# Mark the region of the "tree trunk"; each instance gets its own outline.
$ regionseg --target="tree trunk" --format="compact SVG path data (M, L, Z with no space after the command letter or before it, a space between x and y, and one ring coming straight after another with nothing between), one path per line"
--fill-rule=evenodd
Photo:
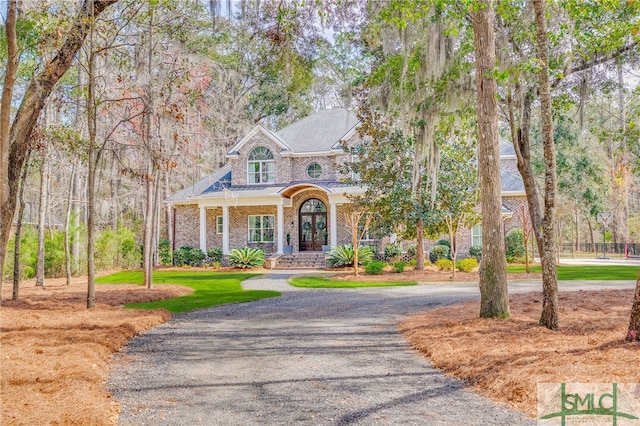
M419 217L416 227L416 265L415 270L424 270L425 259L424 244L424 224L423 220Z
M636 284L635 294L630 317L630 322L625 341L630 342L640 342L640 274Z
M72 282L72 270L71 263L72 265L71 252L70 224L73 199L73 189L76 172L77 162L74 161L69 182L68 195L67 204L65 214L64 237L65 266L66 278L66 285L70 285Z
M49 175L48 150L47 146L45 145L42 152L42 162L40 168L40 184L38 222L38 241L37 254L36 277L36 287L44 287L45 263L45 221L48 208L48 187Z
M4 25L7 48L7 60L0 103L0 289L2 284L4 264L11 223L13 219L13 209L8 209L8 202L11 198L9 177L10 159L10 128L11 108L14 85L16 80L19 62L16 27L18 9L16 0L9 0L7 6L7 12Z
M153 261L154 222L156 202L155 201L157 177L157 170L154 156L153 135L154 103L153 70L153 38L154 18L153 7L150 5L151 9L149 15L149 28L147 33L148 41L147 61L146 78L147 76L144 122L144 132L143 136L146 152L147 169L145 178L146 180L146 206L144 215L143 246L143 267L144 285L148 288L153 288Z
M504 230L502 220L502 212L498 133L497 83L493 75L496 62L495 49L494 14L491 0L478 1L478 10L473 12L474 41L476 56L476 75L478 106L478 155L481 196L483 249L480 276L481 305L480 317L500 317L505 318L510 316L506 271L506 263Z
M12 300L18 300L19 296L19 288L21 277L20 278L21 236L21 231L24 212L26 205L24 198L24 189L26 182L28 171L28 161L31 151L27 152L27 158L25 162L21 176L20 187L18 195L19 208L18 213L15 233L14 256L13 287Z
M540 324L552 330L558 330L558 290L556 264L556 253L554 224L555 220L557 184L556 171L556 158L553 131L551 93L549 77L549 59L544 0L533 0L534 5L537 40L538 47L537 52L539 63L539 87L541 106L542 137L545 166L545 183L544 214L542 222L542 246L541 257L543 281L543 307L540 320Z
M12 74L15 57L15 71L17 72L17 56L9 55L10 60L5 75L0 115L0 253L0 270L3 268L12 220L15 212L19 179L29 146L32 131L36 124L38 117L55 85L70 66L77 52L83 43L89 29L92 16L96 16L118 0L85 0L80 9L72 20L73 24L66 32L67 37L53 58L46 63L40 73L32 79L23 97L7 137L4 133L2 120L7 120L10 113L11 96L13 85ZM17 12L16 1L10 0L8 11ZM9 25L5 25L5 31L15 31L15 26L8 20ZM9 46L12 46L13 37L8 33Z
M95 304L95 245L96 229L95 222L96 210L95 206L96 176L100 153L96 143L97 125L97 120L95 86L95 56L93 39L95 28L92 20L89 38L88 60L87 71L87 126L89 147L88 151L87 202L88 206L87 219L87 308L92 308Z

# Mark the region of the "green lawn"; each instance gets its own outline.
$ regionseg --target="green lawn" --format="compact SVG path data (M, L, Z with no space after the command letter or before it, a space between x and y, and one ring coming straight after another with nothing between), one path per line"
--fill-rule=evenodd
M638 266L624 265L562 265L557 267L558 279L563 281L568 280L635 280L638 278L639 270ZM522 273L526 271L524 265L509 265L507 269L508 273ZM530 268L531 272L541 272L541 267L538 265L532 265Z
M229 273L190 271L156 271L153 276L155 284L177 284L186 286L195 290L192 294L176 298L151 302L124 305L129 308L151 309L158 308L164 308L173 313L184 312L224 304L253 301L270 297L280 296L279 292L271 291L243 290L240 283L244 280L260 274L244 273ZM141 271L126 271L99 278L95 282L103 284L143 284L143 275Z
M289 280L289 282L292 286L308 288L348 288L371 287L403 286L408 286L417 285L417 282L408 281L400 282L402 281L394 282L352 281L332 280L327 278L315 277L297 277Z

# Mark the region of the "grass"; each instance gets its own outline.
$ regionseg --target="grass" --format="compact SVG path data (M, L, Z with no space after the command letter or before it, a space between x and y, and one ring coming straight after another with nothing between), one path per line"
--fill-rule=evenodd
M635 280L638 278L639 270L638 266L624 265L562 265L557 267L558 279L562 281L569 280ZM525 265L509 265L507 269L508 273L525 273ZM530 271L538 273L541 272L541 265L530 265Z
M127 308L147 309L164 308L173 313L186 312L218 305L253 301L265 298L280 296L279 292L271 291L243 290L240 283L244 280L260 274L250 273L227 273L192 271L156 271L153 276L154 284L177 284L186 286L195 290L192 294L176 298L144 303L126 304ZM99 278L96 282L104 284L143 284L143 278L142 271L125 271Z
M319 277L297 277L289 280L289 283L293 286L307 288L348 288L371 287L403 286L408 286L417 285L417 283L412 281L382 282L352 281L333 280Z

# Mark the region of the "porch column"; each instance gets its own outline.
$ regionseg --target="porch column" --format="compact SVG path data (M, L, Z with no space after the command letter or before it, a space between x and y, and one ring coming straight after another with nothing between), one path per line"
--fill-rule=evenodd
M223 241L222 246L223 254L228 254L230 250L229 245L230 247L229 234L229 207L226 205L222 205L222 229L223 227L222 237Z
M277 254L283 254L284 238L284 208L282 200L277 204Z
M206 207L200 205L199 225L200 223L200 236L199 234L200 242L200 248L205 254L207 250L206 234L207 230L206 221Z
M329 198L330 210L330 246L333 247L337 245L337 204Z

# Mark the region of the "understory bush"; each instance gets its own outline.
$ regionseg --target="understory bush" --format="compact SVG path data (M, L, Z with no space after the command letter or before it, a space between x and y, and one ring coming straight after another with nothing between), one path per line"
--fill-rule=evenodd
M188 246L183 246L174 252L174 262L175 266L201 266L205 258L205 253L201 249Z
M407 262L403 261L396 261L391 263L393 269L396 273L400 273L404 272L404 270L407 264Z
M467 259L462 259L456 262L456 266L459 271L464 272L470 272L479 265L475 258L465 258Z
M469 255L474 258L479 262L481 261L482 255L482 246L471 246L469 249Z
M429 259L431 263L435 263L440 259L448 259L449 257L450 247L446 245L443 245L439 244L434 246L431 250L429 255Z
M393 259L397 257L402 255L402 249L401 245L396 243L392 243L385 246L384 250L384 254L386 259Z
M213 249L208 249L207 252L207 257L206 262L209 266L210 265L217 263L221 263L223 258L223 252L221 248L215 248Z
M354 260L354 250L351 244L346 245L332 247L327 254L327 262L330 267L334 267L353 266ZM374 250L370 247L364 246L358 249L358 264L364 264L372 260L374 256Z
M526 248L524 242L524 234L522 229L513 229L508 232L505 238L505 249L506 254L507 262L512 263L523 263L525 258L525 254Z
M263 266L265 262L265 254L263 250L256 248L245 247L241 248L236 248L229 251L229 258L231 266L238 268L248 269L255 268L259 268Z
M439 259L435 262L435 266L440 270L448 271L452 271L453 269L453 263L451 260L447 259Z
M368 262L367 261L365 268L365 273L369 275L378 275L382 274L382 271L386 264L386 263L382 261L373 260Z
M161 265L166 266L172 266L172 255L171 244L168 239L163 239L159 242L158 251L158 255Z
M415 259L417 255L417 246L416 244L412 244L407 247L407 253L411 259Z

